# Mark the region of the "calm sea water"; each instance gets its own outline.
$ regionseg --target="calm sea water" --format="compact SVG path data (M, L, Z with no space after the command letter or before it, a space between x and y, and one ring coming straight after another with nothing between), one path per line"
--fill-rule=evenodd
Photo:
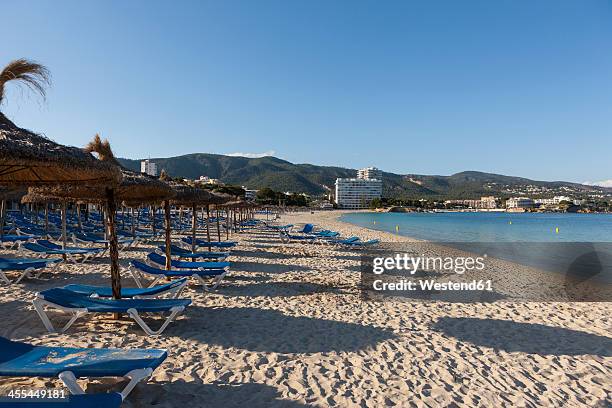
M382 231L396 233L396 226L399 227L399 234L425 240L441 242L612 242L612 214L578 214L556 213L503 213L467 212L465 213L354 213L344 214L340 219L353 224Z

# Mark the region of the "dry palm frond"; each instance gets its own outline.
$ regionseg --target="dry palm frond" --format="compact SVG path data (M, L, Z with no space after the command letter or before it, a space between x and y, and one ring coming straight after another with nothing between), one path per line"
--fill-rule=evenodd
M159 179L162 181L167 181L165 182L172 181L172 179L167 173L165 169L162 169Z
M96 134L93 139L85 146L84 150L89 153L97 153L99 160L117 165L119 164L115 157L113 153L108 139L102 140L98 133Z
M38 92L44 99L46 95L46 88L50 83L50 74L47 68L44 66L35 62L24 59L18 59L9 63L0 73L0 103L2 102L4 95L4 87L7 82L11 81L15 81L23 83L32 90Z

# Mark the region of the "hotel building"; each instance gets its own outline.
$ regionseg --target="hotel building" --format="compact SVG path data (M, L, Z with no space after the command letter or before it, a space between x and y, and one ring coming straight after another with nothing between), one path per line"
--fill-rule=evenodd
M360 169L357 172L357 178L362 179L371 179L382 180L382 171L379 169L375 167L370 167L366 168Z
M352 209L367 208L373 199L382 197L382 173L378 168L371 167L358 170L358 178L337 178L335 184L335 201L339 208Z
M156 176L158 175L157 168L157 164L147 159L141 161L141 173L144 173L152 176Z
M530 208L534 208L535 203L533 199L526 197L512 197L514 198L509 198L506 202L506 208L510 209L517 208L521 208L525 209Z

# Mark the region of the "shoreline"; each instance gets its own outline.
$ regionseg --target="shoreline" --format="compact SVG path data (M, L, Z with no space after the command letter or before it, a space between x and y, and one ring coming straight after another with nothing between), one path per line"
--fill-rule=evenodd
M171 408L190 406L313 407L336 406L356 407L403 406L442 406L479 404L483 406L595 406L606 402L605 376L612 370L612 340L609 327L612 303L528 302L458 303L387 298L380 302L361 299L359 274L360 252L319 245L281 243L278 234L260 231L233 234L230 238L240 243L232 253L230 273L217 291L205 292L192 281L181 296L192 298L192 305L158 337L148 337L128 319L118 321L94 315L79 319L67 333L47 333L30 303L37 291L73 283L105 285L111 281L106 260L82 264L61 264L49 280L26 280L18 285L0 285L0 312L4 317L0 335L13 339L51 346L144 348L167 348L169 356L148 382L139 384L122 406L136 408L154 405ZM338 214L283 213L280 224L310 222L365 239L381 237L382 233L335 220ZM0 395L16 388L49 388L62 387L57 379L3 377L0 382ZM144 259L157 243L120 252L120 264L125 268L130 259ZM105 379L88 383L88 393L120 388L122 384ZM512 285L523 276L513 265L499 263L500 272ZM135 284L123 270L122 286L134 288ZM389 240L418 243L390 233Z

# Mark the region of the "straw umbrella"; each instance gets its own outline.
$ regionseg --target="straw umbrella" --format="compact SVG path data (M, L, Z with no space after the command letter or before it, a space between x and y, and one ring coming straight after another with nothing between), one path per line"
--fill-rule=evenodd
M106 163L102 163L82 149L60 145L48 139L16 125L0 111L0 185L23 187L31 185L50 185L59 183L70 184L81 184L111 186L119 182L122 177L117 169ZM11 81L23 84L45 97L45 87L50 83L48 70L43 65L23 59L19 59L9 63L0 73L0 105L3 101L5 85ZM5 218L3 209L0 224L2 232Z
M191 207L192 211L192 252L195 252L195 245L197 221L197 205L210 204L214 199L213 194L204 189L176 183L170 183L176 194L175 198L171 201L176 205L182 205ZM170 257L167 253L167 259Z
M117 239L115 227L115 215L117 202L122 201L129 205L139 205L143 203L159 201L173 197L174 193L168 184L148 175L137 173L121 168L122 180L120 184L113 189L112 198L108 196L107 189L80 185L70 186L36 187L30 189L30 193L63 199L84 200L91 202L106 203L106 216L109 240L109 251L111 259L111 278L114 298L119 299L121 295L121 287L118 263L118 255ZM119 165L113 154L108 141L102 142L98 134L88 146L87 149L98 153L101 160Z

